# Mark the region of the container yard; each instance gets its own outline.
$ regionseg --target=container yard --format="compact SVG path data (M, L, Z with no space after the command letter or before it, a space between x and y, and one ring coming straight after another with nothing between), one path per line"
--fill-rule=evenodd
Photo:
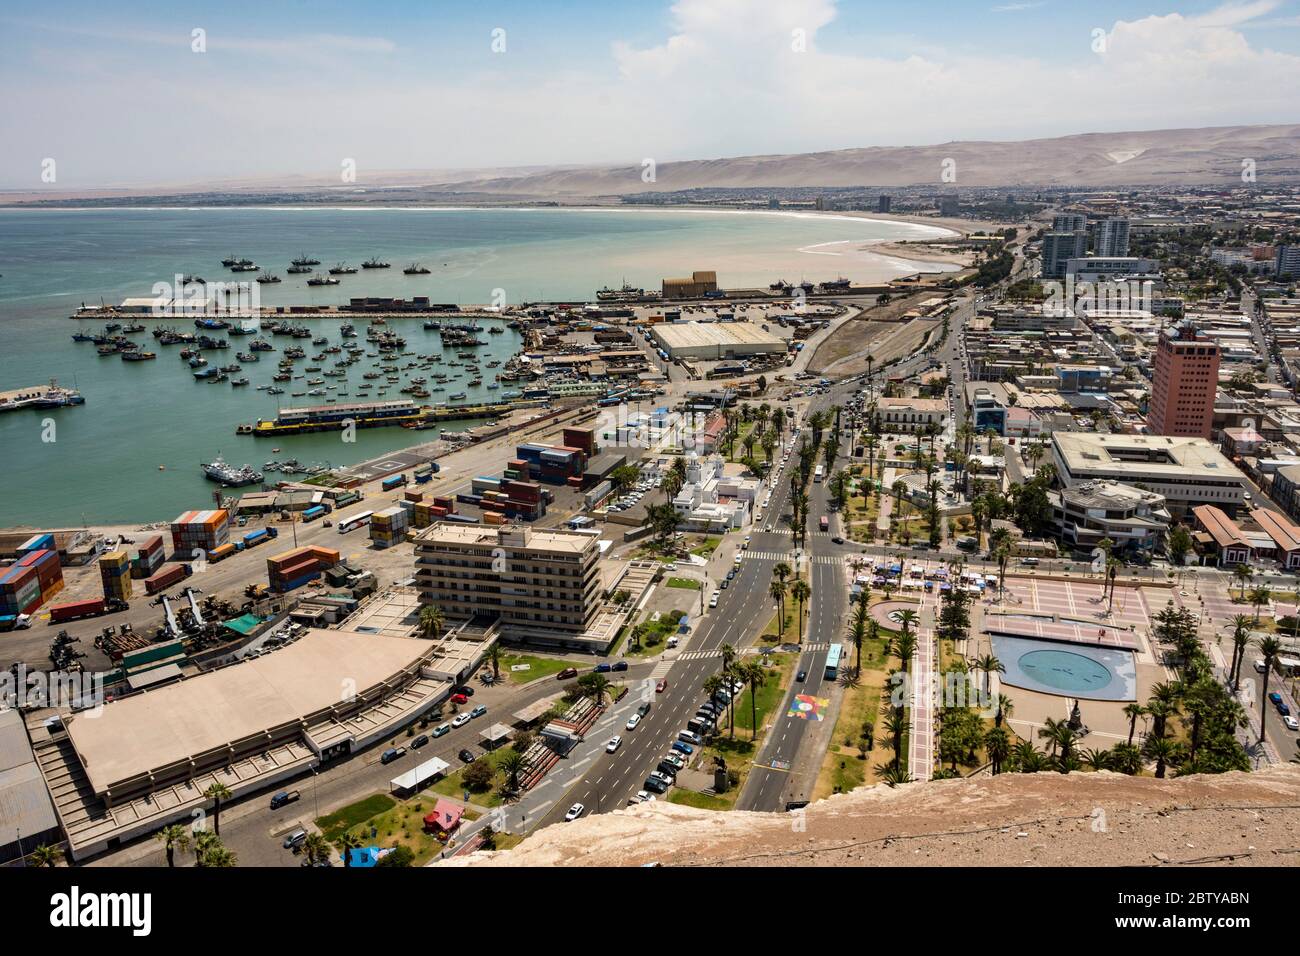
M49 550L29 550L0 576L0 616L6 617L30 614L46 603L63 589L63 579L57 551Z
M404 541L412 519L406 510L401 505L375 512L370 521L370 536L372 544L377 548L386 549Z
M144 581L146 593L152 595L164 590L192 575L192 565L187 564L173 564L164 568Z
M154 535L138 548L136 554L131 560L131 577L141 579L148 578L157 572L165 560L165 549L164 540L161 535Z

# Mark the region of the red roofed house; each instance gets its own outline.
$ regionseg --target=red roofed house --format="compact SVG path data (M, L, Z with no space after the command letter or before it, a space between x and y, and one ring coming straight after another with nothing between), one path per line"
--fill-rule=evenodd
M440 840L445 842L460 825L464 809L459 805L447 800L439 799L435 805L433 811L424 817L424 829Z
M1192 513L1196 521L1211 537L1218 554L1218 566L1223 567L1249 563L1252 551L1250 542L1240 528L1219 508L1208 505L1201 505L1193 508Z
M1276 546L1277 560L1288 570L1300 567L1300 528L1286 516L1279 512L1263 509L1253 509L1250 516L1272 540Z

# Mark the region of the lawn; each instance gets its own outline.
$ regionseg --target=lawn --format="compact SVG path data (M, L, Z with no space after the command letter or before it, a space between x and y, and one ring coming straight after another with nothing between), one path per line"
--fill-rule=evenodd
M690 549L690 553L698 556L707 558L711 556L721 543L722 539L720 536L712 536L706 538L702 543Z
M634 644L632 638L632 629L628 628L628 641L625 649L627 654L635 656L654 656L665 650L665 643L668 638L677 632L678 622L687 612L680 609L673 609L669 611L661 613L659 619L654 621L649 619L650 615L640 625L642 634L640 644Z
M400 803L390 800L390 808L374 815L347 829L365 845L376 845L387 848L403 845L409 848L414 855L413 866L422 866L444 850L446 846L423 829L423 817L433 809L437 799L425 794ZM467 823L479 818L479 813L467 809L463 818Z
M464 799L466 789L464 781L464 773L467 765L463 765L459 770L435 782L430 788L433 792L458 799ZM496 807L504 801L497 789L504 779L503 773L496 773L488 789L479 791L469 790L469 801L484 807ZM486 761L495 769L502 759L512 749L508 744L477 758Z
M725 798L674 787L666 798L668 802L702 809L723 811L732 809L734 801Z
M335 841L350 829L365 821L394 807L398 801L387 795L376 793L330 814L317 818L316 824L325 838L331 842Z
M668 587L695 590L699 590L702 586L700 580L678 577L669 577L666 582Z
M516 685L528 683L542 677L552 676L571 665L568 661L561 659L521 654L502 654L500 661L501 674L508 678L511 683ZM526 664L531 668L526 671L512 671L511 666Z

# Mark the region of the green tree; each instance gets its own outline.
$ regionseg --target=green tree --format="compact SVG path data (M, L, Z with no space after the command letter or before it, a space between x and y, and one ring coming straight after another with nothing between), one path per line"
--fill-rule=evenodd
M219 823L219 818L222 801L231 799L233 795L227 786L220 782L214 782L204 792L204 796L213 801L213 831L215 835L220 836Z
M174 856L177 849L184 851L189 848L191 840L188 828L180 824L172 824L164 827L155 834L155 838L164 844L167 865L170 869L175 866Z

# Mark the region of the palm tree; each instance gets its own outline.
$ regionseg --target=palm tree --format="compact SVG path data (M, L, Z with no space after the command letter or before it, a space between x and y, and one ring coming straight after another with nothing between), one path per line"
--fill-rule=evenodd
M1014 711L1014 704L1010 698L1003 694L999 694L997 701L997 707L995 717L995 727L1001 727L1004 719L1009 717Z
M314 832L308 835L303 845L303 852L310 864L315 864L328 861L331 854L330 844L322 834Z
M811 594L811 588L808 582L800 578L794 581L790 588L791 597L798 603L798 617L799 635L798 639L800 644L802 643L802 631L803 611L805 603Z
M1058 720L1048 717L1045 721L1044 727L1039 729L1038 736L1048 741L1050 745L1049 753L1056 757L1060 769L1067 774L1071 755L1071 750L1078 736L1077 732L1065 721Z
M985 695L991 698L991 672L997 672L1001 674L1006 673L1006 668L997 657L990 653L982 656L971 662L973 668L984 673L985 681Z
M993 776L1000 773L1002 765L1010 755L1010 735L1006 729L996 726L985 733L984 742L986 754L992 765L991 769Z
M1260 743L1264 741L1266 716L1267 708L1269 679L1275 662L1281 651L1281 643L1277 638L1269 636L1260 639L1257 645L1263 657L1264 669L1261 696L1261 712Z
M1087 766L1094 771L1108 769L1109 767L1111 756L1110 752L1105 750L1085 749L1080 755L1083 764Z
M1249 600L1251 604L1255 609L1254 623L1258 626L1260 615L1260 607L1269 603L1271 599L1271 590L1267 585L1252 588L1249 595Z
M232 798L233 794L225 784L218 781L210 785L204 792L204 796L214 801L213 814L213 833L219 837L219 817L222 801Z
M27 859L32 866L42 868L56 868L62 853L56 848L42 843L34 849Z
M1155 777L1164 779L1167 764L1176 760L1180 750L1179 746L1171 739L1163 737L1148 737L1144 747L1145 754L1148 759L1154 760L1156 764Z
M889 735L885 743L893 752L892 766L896 768L901 767L902 747L902 738L907 729L907 722L901 708L892 708L885 717L884 726Z
M758 732L756 713L756 692L766 684L768 676L765 668L756 661L741 664L738 676L748 685L751 707L751 740L756 739Z
M198 866L208 868L234 868L237 864L237 855L218 840L213 846L209 847Z
M792 575L793 572L789 564L782 562L777 562L772 569L772 574L779 580L783 582Z
M437 604L427 604L421 606L418 616L417 631L422 638L429 639L439 637L445 622L444 614Z
M1234 615L1233 622L1233 656L1229 672L1233 685L1234 694L1239 688L1239 676L1246 649L1250 641L1250 619L1245 615Z
M915 782L908 773L896 764L889 764L876 767L874 773L880 780L892 788L898 785Z
M778 637L782 637L784 628L784 600L786 592L786 586L781 580L777 579L770 582L769 589L769 594L774 600L778 602Z
M498 681L500 677L500 668L501 650L499 641L493 640L488 649L487 655L493 670L493 678L494 682Z
M505 775L505 785L503 789L509 794L517 794L521 788L521 777L526 767L526 762L523 755L512 749L502 755L497 764L498 769Z
M1140 704L1134 702L1126 705L1123 709L1125 716L1129 718L1130 724L1127 742L1128 746L1132 746L1135 733L1137 720L1147 714L1146 708Z
M155 834L156 839L164 843L167 865L170 869L174 867L174 855L177 848L183 851L188 849L190 844L190 831L182 824L173 824L164 827Z
M590 673L580 683L583 693L591 698L597 706L601 706L608 689L611 685L603 673Z
M350 854L352 850L359 849L363 846L363 842L359 836L350 831L344 833L341 837L337 839L335 845L340 851L344 861L344 868L350 868L352 859Z
M1234 568L1232 573L1239 583L1241 589L1240 600L1246 601L1246 586L1254 575L1254 571L1246 564L1238 564Z

